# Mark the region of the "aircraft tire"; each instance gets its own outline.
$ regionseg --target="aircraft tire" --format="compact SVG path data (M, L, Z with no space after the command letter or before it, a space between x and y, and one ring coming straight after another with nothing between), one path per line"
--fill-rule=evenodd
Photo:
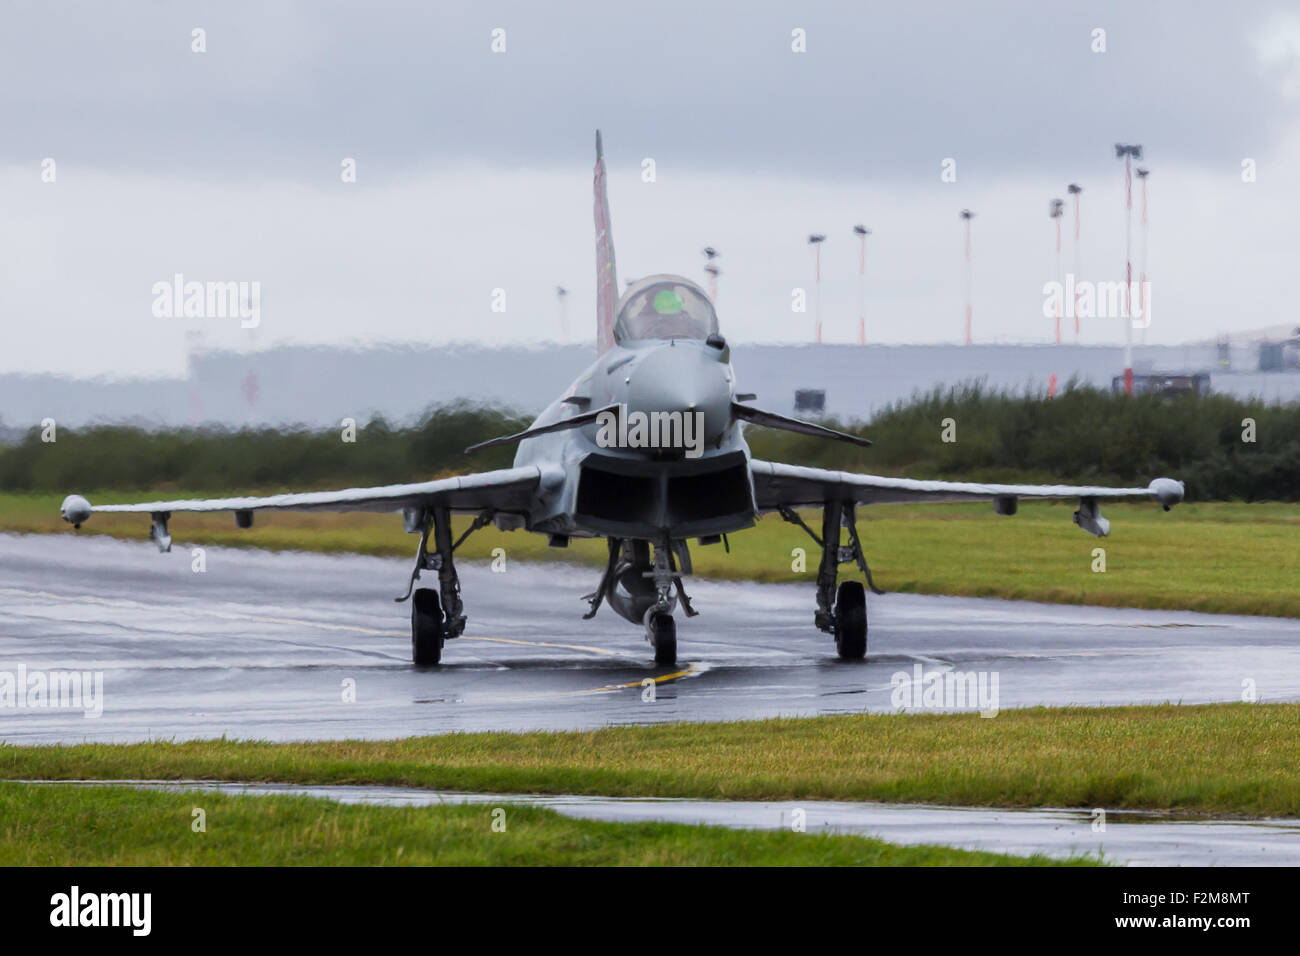
M655 664L663 666L671 666L676 664L677 646L675 619L669 614L657 613L652 616L650 623L652 642L655 653Z
M868 629L864 586L860 581L845 581L839 585L835 610L835 639L839 658L846 660L862 660L866 655Z
M445 626L437 590L421 587L415 591L412 600L412 659L415 666L432 666L439 664L444 640Z

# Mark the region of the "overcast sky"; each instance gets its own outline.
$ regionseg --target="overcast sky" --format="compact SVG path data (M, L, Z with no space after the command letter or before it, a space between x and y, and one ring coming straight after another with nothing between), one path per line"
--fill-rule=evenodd
M1119 279L1124 263L1123 173L1112 144L1141 142L1151 174L1152 342L1175 342L1299 320L1288 284L1300 254L1293 214L1300 206L1300 14L1280 3L700 3L61 3L5 1L0 8L0 369L129 375L182 373L188 330L211 346L243 347L295 342L583 340L594 336L590 178L594 128L605 130L615 242L622 278L676 270L700 279L705 244L722 250L719 313L733 341L808 341L813 317L791 311L791 289L812 286L808 232L825 232L823 307L827 341L854 341L857 329L856 222L869 225L868 338L886 342L958 341L962 325L961 208L973 208L975 340L1048 341L1041 286L1056 274L1048 201L1083 183L1082 279ZM261 282L261 325L252 333L231 318L156 318L152 287L179 272L191 280ZM1084 342L1118 341L1120 320L1083 320ZM555 285L570 289L567 328L561 326ZM944 159L956 159L957 182L940 181ZM355 159L357 182L341 181L341 162ZM492 312L493 289L505 289L505 312ZM792 51L793 30L805 31L807 52ZM1256 163L1257 182L1241 181L1245 159ZM194 29L203 29L207 52L192 51ZM1065 267L1075 261L1066 215ZM644 160L654 159L655 182L642 181ZM504 30L505 53L491 50L496 28ZM1105 30L1105 52L1094 52L1096 28Z

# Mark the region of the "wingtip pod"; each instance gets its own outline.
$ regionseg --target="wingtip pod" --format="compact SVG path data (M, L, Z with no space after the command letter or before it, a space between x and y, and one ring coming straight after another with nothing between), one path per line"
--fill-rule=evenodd
M1148 487L1149 493L1165 510L1169 510L1172 506L1183 501L1185 489L1182 481L1162 477L1152 480Z
M66 496L61 506L61 516L63 520L73 524L74 528L79 528L82 523L89 518L92 512L90 503L82 496L73 494Z

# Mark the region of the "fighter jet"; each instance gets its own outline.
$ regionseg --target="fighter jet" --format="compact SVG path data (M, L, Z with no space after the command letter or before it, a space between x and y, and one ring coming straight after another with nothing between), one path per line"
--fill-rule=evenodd
M1168 509L1183 499L1183 483L1159 477L1144 488L970 483L883 477L753 459L743 434L747 424L787 430L867 447L868 439L759 409L752 394L740 394L714 306L700 286L682 276L659 274L637 279L619 297L603 152L597 131L594 176L598 358L525 431L474 445L518 444L513 467L411 484L271 496L98 505L72 494L61 505L62 518L78 527L94 513L149 513L152 539L162 551L170 550L169 518L178 513L233 511L237 527L249 528L258 511L332 511L401 512L405 531L420 537L402 601L411 600L412 660L421 667L440 663L445 642L462 635L467 621L453 553L471 533L487 525L548 535L550 545L563 547L574 537L605 538L608 556L598 586L586 598L590 619L604 603L644 631L658 665L674 665L677 655L676 610L696 616L682 580L692 573L688 540L727 547L727 536L753 526L758 515L774 512L805 530L820 550L813 624L834 638L839 658L863 659L867 649L866 586L859 580L838 581L840 565L853 564L877 594L856 523L857 505L988 500L999 514L1014 515L1019 499L1078 498L1074 523L1092 535L1108 535L1110 525L1098 509L1101 501L1149 497ZM453 538L452 515L475 516L459 538ZM798 509L821 511L820 529L808 526ZM424 571L437 572L437 588L414 587Z

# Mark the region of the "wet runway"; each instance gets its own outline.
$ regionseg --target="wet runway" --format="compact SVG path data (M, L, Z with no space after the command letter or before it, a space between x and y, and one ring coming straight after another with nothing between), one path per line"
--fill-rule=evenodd
M1058 858L1085 855L1138 866L1300 866L1300 820L1229 821L1173 819L1153 813L1108 811L1103 819L1088 812L1061 809L1003 810L916 805L823 801L760 802L467 793L378 786L317 786L207 782L103 781L107 784L223 792L236 795L297 794L356 804L392 806L426 806L444 803L470 803L492 808L522 803L545 807L572 817L621 822L659 821L753 829L787 829L799 819L806 833L832 832L876 837L898 845L935 844L1018 855L1041 854Z
M407 560L207 548L205 573L194 573L187 547L161 555L149 544L69 534L56 536L0 536L0 671L74 670L103 672L103 714L92 718L75 709L0 708L0 739L15 743L227 736L268 740L400 736L457 730L586 728L611 724L896 710L901 686L908 710L939 709L910 694L917 672L996 674L999 706L1237 701L1252 680L1258 700L1300 700L1300 621L896 594L869 598L870 644L866 662L838 662L832 640L812 626L814 587L688 581L700 617L679 620L679 667L657 669L639 630L605 608L592 622L580 619L598 574L592 569L510 563L503 574L471 563L460 567L469 623L466 637L447 643L441 668L418 671L409 666L408 606L393 603L409 572ZM653 701L641 683L657 679Z

